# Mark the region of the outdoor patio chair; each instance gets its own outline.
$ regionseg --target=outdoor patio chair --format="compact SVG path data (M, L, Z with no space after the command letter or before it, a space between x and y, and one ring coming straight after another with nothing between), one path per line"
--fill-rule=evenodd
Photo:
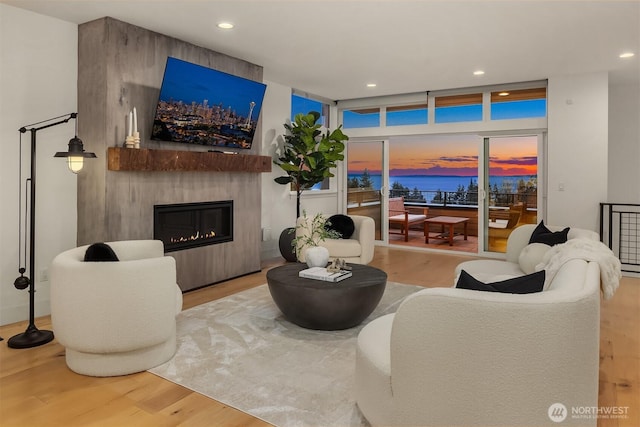
M493 214L490 211L490 220L488 225L489 229L489 239L498 238L508 238L511 232L520 222L521 212L517 210L511 210Z
M427 207L422 208L422 214L414 214L409 212L404 205L404 197L389 198L389 234L399 234L404 235L404 241L408 243L408 237L409 227L413 224L422 224L427 217L428 211ZM400 231L398 232L392 231L392 225L399 226Z

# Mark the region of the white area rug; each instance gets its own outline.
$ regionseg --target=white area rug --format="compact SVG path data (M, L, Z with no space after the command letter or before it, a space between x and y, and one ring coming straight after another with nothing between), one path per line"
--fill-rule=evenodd
M326 427L367 426L355 403L354 388L355 349L357 334L366 323L384 314L395 312L401 301L408 295L423 288L389 282L379 306L360 326L342 331L314 331L299 327L285 320L271 298L267 284L184 311L177 317L178 351L172 360L148 371L280 427Z

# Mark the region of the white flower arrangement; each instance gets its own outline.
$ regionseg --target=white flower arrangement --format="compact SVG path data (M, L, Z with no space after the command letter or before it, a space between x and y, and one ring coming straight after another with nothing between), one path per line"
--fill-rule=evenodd
M319 246L320 242L329 239L337 239L341 237L340 233L334 230L326 228L331 225L330 221L324 217L321 213L316 214L310 222L305 211L303 211L303 222L297 225L295 229L299 228L306 230L303 234L293 239L292 244L296 253L304 248Z

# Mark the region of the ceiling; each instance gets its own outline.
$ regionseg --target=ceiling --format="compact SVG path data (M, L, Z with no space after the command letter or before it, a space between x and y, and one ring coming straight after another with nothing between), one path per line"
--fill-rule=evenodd
M613 83L639 82L640 76L640 1L546 1L542 0L512 1L350 0L127 0L0 0L4 3L79 24L108 16L264 66L264 79L335 100L545 79L557 75L608 71ZM222 30L216 27L221 20L235 24L232 30ZM636 54L625 61L618 56L627 50ZM472 75L477 69L486 73L480 76ZM367 87L367 83L378 84L373 88Z

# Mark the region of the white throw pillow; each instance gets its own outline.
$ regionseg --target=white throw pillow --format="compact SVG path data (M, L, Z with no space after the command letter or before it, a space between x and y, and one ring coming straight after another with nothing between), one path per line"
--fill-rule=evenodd
M530 274L535 272L535 266L542 262L544 256L551 247L551 246L541 243L533 243L526 246L521 252L518 259L519 265L522 271L526 274Z

